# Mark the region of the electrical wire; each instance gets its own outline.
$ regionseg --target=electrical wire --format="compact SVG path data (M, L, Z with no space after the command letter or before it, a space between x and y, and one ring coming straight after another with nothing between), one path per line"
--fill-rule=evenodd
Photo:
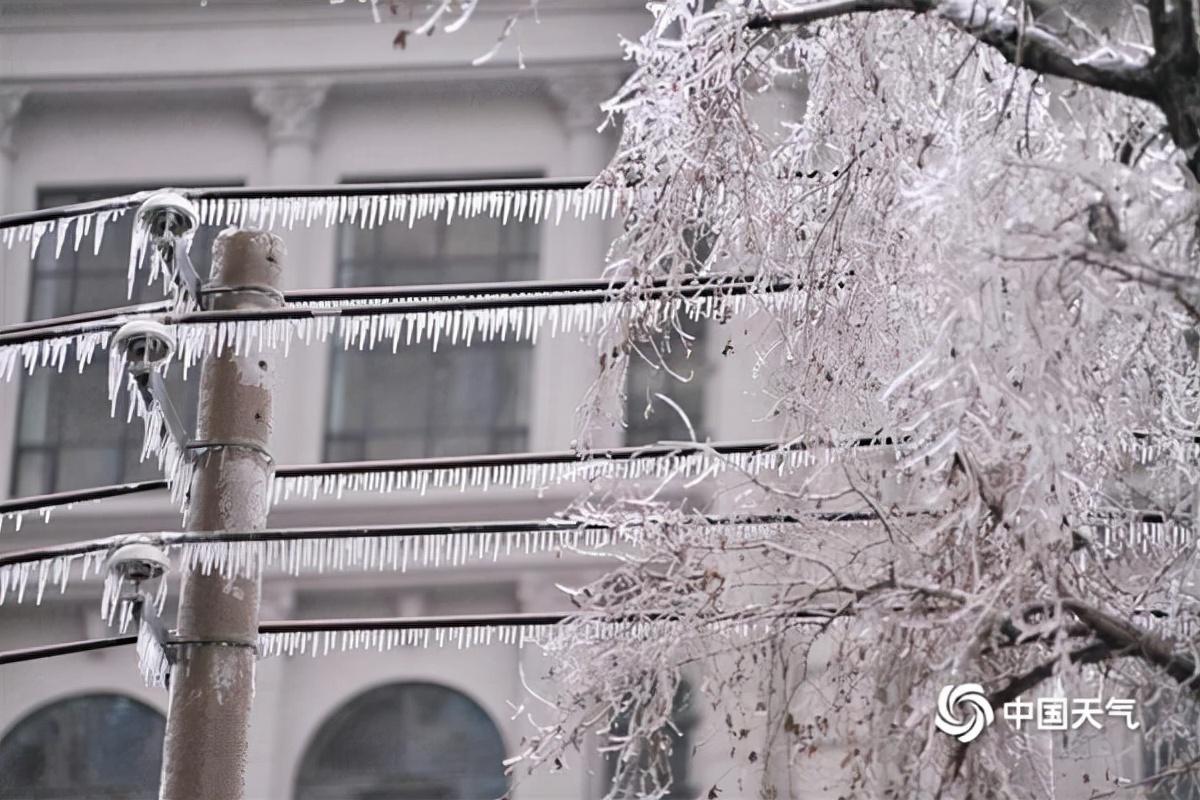
M759 440L706 444L684 443L664 443L646 446L608 448L582 452L573 450L346 462L339 462L279 467L275 473L275 478L295 478L390 472L395 473L528 465L578 463L607 459L616 461L633 460L708 451L720 455L750 454L778 449L784 451L810 449L803 443L782 444L774 441ZM160 479L65 491L0 501L0 516L165 489L168 482ZM893 444L889 437L863 437L848 444L857 447Z
M279 187L217 187L173 190L190 200L261 200L324 197L356 197L378 195L463 194L522 191L560 191L586 189L595 178L513 178L507 179L458 180ZM140 192L132 194L33 211L0 216L0 230L76 217L101 212L124 211L138 206L154 192Z
M113 330L131 320L157 314L163 324L214 324L240 321L299 320L338 317L350 318L392 314L410 314L590 304L601 304L622 298L619 294L629 282L582 281L574 282L527 282L410 287L377 287L313 290L285 293L285 306L276 308L197 311L169 314L165 303L125 307L0 327L0 347ZM720 295L738 296L757 291L765 293L786 291L799 285L792 282L766 284L750 279L715 276L676 286L661 280L637 289L629 300L654 300L678 296L691 299ZM309 307L304 304L346 302L350 305ZM400 300L405 302L357 304L364 300Z

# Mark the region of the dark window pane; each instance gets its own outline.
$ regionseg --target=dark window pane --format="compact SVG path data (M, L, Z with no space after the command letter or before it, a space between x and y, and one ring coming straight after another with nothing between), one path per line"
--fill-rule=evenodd
M693 323L683 325L684 329L693 339L687 342L673 329L662 334L652 343L639 343L638 347L646 357L633 353L628 373L626 413L627 426L626 441L628 445L640 445L666 440L677 441L691 438L686 425L675 409L654 395L661 394L669 398L684 410L694 429L698 439L704 440L703 378L705 370L706 325ZM691 380L678 380L675 375Z
M334 349L329 396L325 458L329 460L344 460L472 454L524 449L527 440L531 351L527 343L479 343L469 346L442 346L434 354L428 344L401 347L396 355L387 347L374 352ZM366 231L354 225L344 226L339 235L338 285L346 286L406 285L527 280L536 277L538 246L533 224L483 219L459 219L448 226L444 221L420 220L410 228L405 219Z
M379 687L356 697L333 714L319 729L303 756L297 778L296 800L486 800L504 795L508 788L502 764L505 754L502 738L486 712L468 697L443 686L427 683L402 683Z
M87 695L56 702L31 713L0 738L0 800L60 800L88 798L96 800L152 800L157 797L165 721L157 711L131 698L114 695Z
M116 416L112 418L107 393L106 352L97 352L93 362L80 373L71 361L60 375L43 369L22 380L18 431L12 483L17 496L73 489L149 477L157 471L155 465L139 463L142 433L140 420L127 424L125 398L119 402ZM90 236L77 254L67 244L56 258L53 237L43 239L33 264L28 317L33 320L122 306L131 302L127 297L127 270L133 213L127 213L106 225L101 250L96 254ZM44 207L84 202L148 187L117 187L80 190L55 189L40 193L39 204ZM189 427L194 423L197 394L195 379L185 384L176 377L168 381L175 404ZM191 251L200 273L205 274L216 229L204 228L196 235ZM140 281L135 287L132 302L148 302L163 298L160 282L149 285Z

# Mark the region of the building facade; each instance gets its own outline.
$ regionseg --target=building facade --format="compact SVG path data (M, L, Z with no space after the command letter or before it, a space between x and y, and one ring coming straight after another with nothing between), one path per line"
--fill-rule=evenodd
M638 36L648 17L630 0L564 0L523 21L493 61L473 67L521 3L491 3L457 34L395 40L407 11L373 24L369 5L280 0L4 0L0 2L0 214L164 186L237 185L260 186L507 176L591 176L604 167L617 141L597 110L627 74L618 39ZM519 751L526 722L512 708L545 665L536 651L496 646L471 650L433 649L263 660L259 665L247 789L250 798L469 798L494 796L510 785L498 762ZM562 336L536 344L347 353L327 344L299 349L279 367L273 449L278 464L565 449L576 439L574 412L598 367L588 344ZM131 651L114 650L0 667L0 775L0 797L133 797L157 776L156 750L144 737L160 736L167 694L141 685ZM511 225L479 222L285 230L284 289L599 277L614 230L607 222ZM0 385L0 497L16 497L130 480L155 473L139 460L141 425L109 417L103 363L77 374L41 372ZM552 610L565 605L554 584L584 581L596 564L581 557L531 556L454 568L267 578L263 592L263 619L385 616ZM671 356L698 376L686 385L641 366L630 376L629 427L600 432L600 445L678 438L687 432L670 408L646 402L658 391L676 398L703 435L732 440L766 434L743 408L739 359L719 357L726 340L710 335ZM116 228L98 252L0 251L0 325L124 304L128 231ZM540 495L502 490L288 502L271 513L272 526L545 518L564 507L579 489L565 485ZM179 530L180 516L163 495L146 495L87 505L2 533L8 550L126 532ZM89 580L33 604L0 606L0 650L102 636L98 583ZM599 797L605 786L606 765L593 752L562 770L511 780L517 799ZM680 796L693 796L727 770L718 758L693 757L691 746L680 746ZM171 383L176 404L195 417L194 383ZM203 275L209 239L201 236L192 251ZM158 298L158 287L136 287L134 299Z

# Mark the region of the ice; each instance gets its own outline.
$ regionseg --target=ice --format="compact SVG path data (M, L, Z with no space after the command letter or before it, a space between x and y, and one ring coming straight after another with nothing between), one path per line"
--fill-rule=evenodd
M516 615L509 618L499 617L491 624L478 622L462 625L398 621L395 625L378 624L357 629L322 630L318 627L308 630L260 634L258 649L260 659L279 655L315 657L354 651L386 652L394 649L445 648L465 649L484 646L535 646L547 651L562 650L588 643L613 640L634 640L653 641L667 634L678 623L668 618L648 614L636 619L590 618L586 616L565 617L558 623L525 623ZM769 623L761 620L741 621L735 618L707 623L714 633L729 633L741 636L761 633L769 630Z
M421 301L385 302L375 299L294 304L313 311L309 318L223 321L189 321L169 325L177 340L177 357L187 371L206 356L231 350L240 355L278 347L288 350L295 343L310 345L335 339L344 349L398 348L425 345L436 351L441 345L468 346L478 342L507 341L536 342L544 336L574 335L586 338L636 319L643 324L669 325L677 316L695 321L794 312L806 301L799 289L735 294L725 292L699 297L683 297L673 294L649 299L605 300L563 297L546 305L506 304L503 299L474 307L466 297L457 308L455 299L439 300L447 308L431 310L405 309ZM160 318L154 307L147 311L94 322L80 332L47 339L0 345L0 377L11 381L19 364L26 373L41 368L63 370L72 360L80 370L101 350L107 350L113 332L126 320ZM110 376L110 399L119 381Z
M139 671L146 685L150 687L166 687L170 670L170 662L164 649L155 636L150 626L143 622L139 624L136 647Z
M561 221L564 217L610 219L628 206L633 191L627 188L587 187L570 189L497 189L489 191L429 192L387 192L349 196L339 194L286 198L265 197L237 199L205 198L194 200L201 224L211 226L271 229L352 224L368 228L389 222L406 221L410 226L420 219L453 219L487 217L503 221ZM68 247L77 252L91 234L94 252L99 252L106 225L139 205L148 193L129 196L125 208L85 211L51 220L33 222L0 229L0 244L8 248L27 243L35 256L43 237L52 236L59 254ZM149 264L149 280L170 275L140 222L135 224L130 247L130 289L137 273ZM471 14L473 3L464 6L461 21ZM178 193L189 196L187 189Z

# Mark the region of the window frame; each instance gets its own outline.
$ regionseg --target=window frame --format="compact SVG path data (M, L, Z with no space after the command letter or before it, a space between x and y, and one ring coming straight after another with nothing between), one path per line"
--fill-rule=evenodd
M436 443L445 430L429 424L430 418L426 412L424 424L411 428L372 428L369 422L355 429L336 430L334 413L339 404L340 381L352 380L347 374L347 351L338 342L332 342L326 375L321 451L323 461L367 460L367 446L384 434L385 438L398 439L408 437L421 440L421 455L428 456L436 451ZM527 444L533 432L532 407L535 378L535 363L532 353L523 353L523 363L518 371L517 380L524 383L514 391L526 407L523 424L489 428L487 434L489 443L484 452L501 452L501 442L519 437ZM503 250L497 257L487 256L490 263L504 265L502 281L539 279L544 271L544 252L541 224L528 222L531 227L529 252L516 253ZM340 182L358 184L454 180L492 180L500 178L536 179L544 176L542 171L530 170L517 172L494 172L343 175ZM336 229L334 240L334 286L346 286L349 272L369 260L357 256L343 257L347 227L356 223L347 223ZM431 360L435 367L427 378L426 408L430 408L438 402L438 376L450 374L450 367L440 368L446 361L447 348L439 348ZM437 251L442 257L429 261L442 264L454 262L454 257L445 257L446 237L443 232L452 229L439 219ZM532 275L514 277L509 274L508 264L524 260L533 262ZM511 352L516 343L474 342L470 348L480 350L494 348L500 352ZM350 458L336 457L335 450L345 450L348 446L354 449ZM404 223L395 221L368 229L373 235L382 236L383 225ZM508 226L500 227L502 238ZM532 349L528 343L522 343L524 349ZM469 256L474 259L483 260L482 256ZM347 271L346 264L354 265Z

